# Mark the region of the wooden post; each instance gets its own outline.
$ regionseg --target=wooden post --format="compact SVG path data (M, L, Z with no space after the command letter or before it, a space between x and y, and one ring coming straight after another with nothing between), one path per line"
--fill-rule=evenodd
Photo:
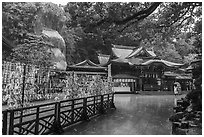
M14 127L14 111L13 110L9 110L10 114L10 118L9 127L9 135L13 135Z
M94 96L94 114L96 114L96 98L95 100L96 96Z
M108 93L108 101L107 99L108 108L110 108L109 95Z
M116 108L114 102L114 93L112 93L112 97L111 104L111 108L117 109Z
M104 100L103 99L103 95L101 95L101 96L100 109L99 110L100 114L104 114L105 113L103 105Z
M4 111L3 112L3 120L2 131L2 135L7 135L7 119L8 111L6 110Z
M55 107L55 120L52 126L51 131L55 133L56 134L61 134L63 131L64 133L64 131L60 123L60 102L56 102Z
M60 113L61 103L59 102L57 102L57 121L59 125L59 128L61 126L60 121Z
M135 82L131 82L132 88L132 93L134 93L135 92L134 83Z
M111 71L111 64L109 64L108 67L108 78L112 76Z
M25 83L26 69L26 64L24 64L23 69L24 67L23 74L23 79L22 92L22 101L21 104L22 102L21 106L23 107L24 101L24 95L25 87Z
M39 129L39 106L38 106L36 111L36 115L35 126L35 135L36 135L40 134L38 133Z
M47 79L46 83L45 94L49 92L50 90L50 83L49 85L50 81L50 70L48 70ZM46 67L46 69L47 69L47 68Z
M74 123L74 99L70 102L72 102L71 109L71 123Z
M137 79L135 79L135 84L134 82L135 86L134 84L135 88L135 92L136 94L138 89L137 86Z
M82 120L88 121L89 119L88 115L87 114L87 100L86 96L83 100L83 112L81 116Z
M23 109L21 109L20 116L19 123L22 123L23 118ZM22 124L20 126L21 128L19 128L19 132L20 134L22 130Z
M139 82L140 87L140 91L143 91L142 86L143 85L142 81L142 77L140 77Z

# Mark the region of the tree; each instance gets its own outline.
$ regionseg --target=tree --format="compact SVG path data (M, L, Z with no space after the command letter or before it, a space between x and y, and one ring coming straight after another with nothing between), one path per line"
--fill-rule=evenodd
M178 56L176 62L181 62L186 54L183 53L190 53L194 47L194 44L192 44L193 38L192 37L184 37L183 40L187 43L183 44L175 41L181 33L187 32L187 36L196 20L196 19L201 17L200 10L203 3L191 2L185 2L177 3L173 2L167 3L140 3L136 2L118 3L104 3L98 2L94 3L68 3L65 8L65 11L70 13L70 14L73 19L71 23L72 27L81 26L86 34L91 35L95 37L99 37L103 40L97 43L97 45L101 45L99 51L108 51L103 53L107 54L110 51L111 43L115 44L118 43L137 46L146 41L156 49L160 49L166 48L166 45L173 44L175 48L172 51L172 55ZM84 47L85 51L90 49ZM192 41L187 41L190 38ZM109 50L104 50L108 47ZM85 43L86 39L83 39ZM163 57L169 59L169 57ZM164 52L161 50L160 53Z
M38 3L34 3L16 2L3 2L2 5L2 34L8 39L14 43L14 45L19 43L26 33L34 33L34 23L37 17L37 14L40 9L40 7Z
M41 33L44 27L47 28L54 29L52 30L57 30L62 36L64 38L69 52L70 50L72 55L75 49L74 46L76 38L75 33L75 29L70 28L65 24L69 24L70 20L71 20L69 14L64 12L63 8L62 8L55 4L51 3L29 2L4 2L2 5L2 18L3 22L2 26L2 32L5 37L14 43L14 45L18 45L17 49L15 49L15 50L20 58L19 60L21 60L24 55L29 58L27 59L30 60L31 58L37 60L33 62L37 63L36 61L40 61L38 64L42 63L41 59L48 59L43 61L49 63L50 61L46 54L45 51L39 51L42 50L46 50L48 44L46 39L39 39L37 38L42 36L38 36L36 35L41 35ZM34 54L33 51L36 46L32 47L31 46L35 40L36 40L36 44L40 43L39 47L36 54L41 55L41 56L35 56L34 58ZM32 57L28 57L29 56L28 55L24 53L29 52ZM74 62L71 60L75 60L70 58L69 57L68 62ZM27 38L33 35L31 39ZM42 45L46 46L43 49ZM44 55L45 55L45 57L41 57ZM21 53L21 57L19 56ZM28 41L31 40L30 42ZM29 50L30 47L30 52Z
M135 20L139 21L147 17L161 4L160 2L150 3L139 3L135 2L125 3L113 3L115 2L109 3L103 3L99 2L95 3L85 2L83 3L68 3L65 9L71 13L74 19L76 19L81 25L83 22L83 26L85 26L89 28L98 27L102 25L107 23L110 27L112 24L117 25L122 25L127 23L133 20ZM86 16L86 18L81 19L83 18L80 17Z
M169 44L174 46L172 55L181 56L175 61L181 62L180 58L184 59L184 56L188 56L189 53L194 52L201 52L201 35L203 33L198 31L202 23L201 14L202 3L196 2L168 2L164 3L156 2L109 2L111 3L103 2L73 2L69 3L63 8L51 3L28 3L22 2L20 3L3 3L2 7L3 9L3 35L15 43L19 44L21 40L26 33L34 33L39 32L44 26L58 31L65 40L67 47L67 59L70 64L80 61L86 58L88 58L96 61L97 55L95 51L110 55L111 49L111 44L122 44L136 47L142 44L147 47L153 46L158 53L162 53L163 51ZM163 58L169 58L171 56Z

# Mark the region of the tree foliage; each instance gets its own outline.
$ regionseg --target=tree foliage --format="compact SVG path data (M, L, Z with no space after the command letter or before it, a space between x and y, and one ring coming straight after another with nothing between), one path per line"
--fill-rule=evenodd
M75 30L65 26L69 23L70 19L69 14L64 12L63 8L62 8L55 4L51 3L29 2L4 2L2 5L2 18L3 22L2 26L2 34L8 39L14 43L14 45L19 45L15 49L15 57L21 58L17 60L22 60L23 56L26 56L23 60L27 58L29 63L31 60L29 59L37 59L33 62L41 61L37 64L43 63L41 62L46 62L46 60L40 61L42 59L48 59L47 62L51 63L47 55L49 54L45 53L48 45L49 45L46 39L37 39L39 34L39 38L44 27L58 31L62 36L65 40L66 44L70 47L71 50L74 50L75 38L75 33L71 30ZM34 58L34 52L40 52L36 54ZM29 38L32 34L34 38ZM70 62L73 60L69 59L68 61ZM35 40L36 44L33 43ZM43 49L43 45L45 46ZM17 56L17 52L19 55Z
M201 47L202 41L201 37L202 35L202 3L198 2L167 2L163 3L157 2L69 2L66 6L62 7L52 3L42 3L38 2L34 3L29 3L22 2L18 3L3 3L2 7L3 11L2 13L3 25L3 35L17 44L20 44L25 34L39 32L44 26L58 31L64 39L67 46L67 52L66 56L68 64L76 63L88 58L97 63L97 52L107 54L111 54L111 44L117 44L137 47L140 46L144 46L151 49L153 46L155 51L161 58L176 62L183 63L186 58L190 59L190 54L201 53L202 45Z
M14 44L18 44L23 38L26 33L34 33L34 21L36 20L37 16L37 12L39 11L40 7L37 6L37 3L33 3L17 2L3 2L2 5L2 34L7 38L13 42Z
M101 52L106 54L110 54L110 50L111 44L119 44L132 46L136 47L140 45L146 46L148 48L154 47L154 48L157 53L161 58L173 61L182 63L184 58L195 49L194 45L199 45L200 41L194 36L198 34L194 34L191 32L195 32L196 24L199 20L201 23L201 13L202 3L192 2L181 2L155 3L147 2L143 3L133 2L126 2L108 3L102 2L90 3L86 3L68 3L65 8L65 11L70 13L72 19L71 26L73 27L78 26L82 27L86 35L90 39L83 39L83 43L86 43L82 46L81 46L88 56L93 59L88 52L93 49L97 49ZM86 41L96 41L98 42L91 45L93 46L88 45ZM167 54L162 54L165 52Z

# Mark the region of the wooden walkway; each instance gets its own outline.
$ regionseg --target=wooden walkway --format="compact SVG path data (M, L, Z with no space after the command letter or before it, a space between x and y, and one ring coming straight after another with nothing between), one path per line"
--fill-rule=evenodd
M104 114L92 119L88 122L84 122L74 126L67 128L63 134L64 135L171 135L171 122L168 121L168 119L173 113L173 109L175 101L183 96L165 95L152 95L148 96L148 95L122 94L115 94L115 102L116 110L112 110Z

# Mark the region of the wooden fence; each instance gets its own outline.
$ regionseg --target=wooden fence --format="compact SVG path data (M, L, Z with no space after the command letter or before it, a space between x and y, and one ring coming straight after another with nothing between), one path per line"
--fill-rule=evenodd
M51 134L59 134L64 131L63 130L64 128L81 121L88 120L92 117L97 115L102 114L107 110L111 108L115 108L114 103L114 94L112 94L114 93L108 94L93 96L85 98L81 98L69 100L65 100L46 104L38 105L34 106L2 111L2 134L5 135L9 134L10 135L23 135L32 134L36 135Z

